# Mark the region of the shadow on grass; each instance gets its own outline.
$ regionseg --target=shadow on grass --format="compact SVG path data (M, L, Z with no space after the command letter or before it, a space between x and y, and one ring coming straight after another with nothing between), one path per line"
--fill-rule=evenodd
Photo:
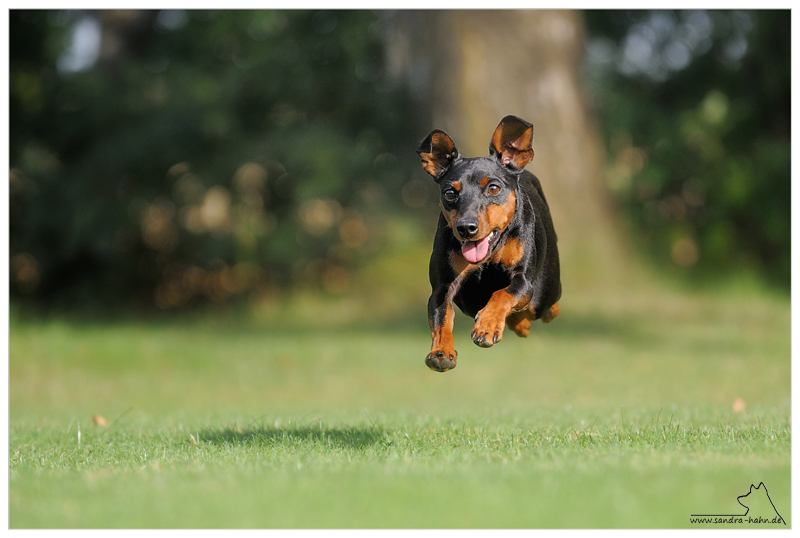
M301 427L292 428L269 427L249 428L231 427L227 428L202 431L200 435L202 441L218 445L239 446L280 446L321 445L332 446L341 448L364 449L377 444L386 438L383 428L377 427L325 428L320 426L308 427Z

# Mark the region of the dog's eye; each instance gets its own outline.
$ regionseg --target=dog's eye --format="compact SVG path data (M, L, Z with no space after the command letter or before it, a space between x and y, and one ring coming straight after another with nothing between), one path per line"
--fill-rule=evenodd
M487 189L487 193L490 195L496 195L501 191L501 187L495 184L491 184Z
M453 202L457 197L457 192L453 189L451 188L444 190L443 195L444 199L449 202Z

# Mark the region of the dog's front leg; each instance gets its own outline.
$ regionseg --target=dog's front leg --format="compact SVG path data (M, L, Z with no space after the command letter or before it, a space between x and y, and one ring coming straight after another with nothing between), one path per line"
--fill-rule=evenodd
M453 329L455 314L453 303L453 297L457 291L458 281L447 284L436 286L433 291L428 303L428 316L432 337L431 351L426 358L426 365L435 371L444 372L456 367L457 361L457 353L454 347Z
M512 276L511 283L508 287L495 291L484 308L478 312L471 336L476 345L486 348L491 347L502 339L507 317L515 310L528 304L531 296L530 286L522 275Z

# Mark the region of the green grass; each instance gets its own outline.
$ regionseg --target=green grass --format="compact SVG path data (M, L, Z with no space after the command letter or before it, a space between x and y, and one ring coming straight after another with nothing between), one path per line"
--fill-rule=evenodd
M536 325L527 340L508 335L497 347L483 351L469 342L469 319L457 317L458 369L441 375L423 367L430 340L423 313L391 322L337 323L336 305L294 303L288 310L256 320L206 318L182 321L85 323L61 318L41 322L12 315L10 330L10 527L501 527L692 527L690 514L744 512L735 499L763 480L778 511L790 525L790 300L744 292L694 295L653 292L564 299L561 316L549 326ZM109 419L108 428L92 424L93 413ZM745 411L733 411L737 397L746 403Z

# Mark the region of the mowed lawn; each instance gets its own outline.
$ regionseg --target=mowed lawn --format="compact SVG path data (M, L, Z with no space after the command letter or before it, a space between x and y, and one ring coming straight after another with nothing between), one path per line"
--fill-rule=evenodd
M653 291L603 299L564 298L560 317L550 325L536 324L527 340L508 334L494 349L482 350L469 342L470 320L461 314L456 318L459 367L442 375L423 366L431 341L423 311L394 322L336 323L337 312L321 310L316 318L288 313L265 321L211 317L167 321L86 323L66 317L37 321L13 315L10 324L9 506L11 527L285 527L468 528L702 527L689 521L693 514L744 514L736 499L763 481L778 512L790 528L790 299L743 292L699 294ZM771 509L751 494L751 515L768 516ZM93 423L93 414L104 418L106 426Z

